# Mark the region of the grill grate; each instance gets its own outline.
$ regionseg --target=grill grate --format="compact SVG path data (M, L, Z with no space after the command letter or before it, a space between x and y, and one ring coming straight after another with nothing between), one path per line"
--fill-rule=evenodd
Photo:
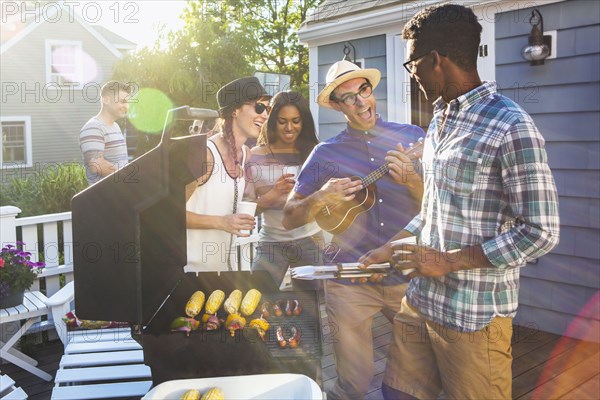
M157 314L151 326L147 326L142 335L136 335L144 350L145 363L151 367L154 385L169 380L204 377L227 376L270 373L302 373L318 381L320 373L320 360L322 349L319 313L317 292L311 291L302 292L296 291L277 292L265 291L263 286L261 302L252 316L246 318L248 325L251 319L260 317L260 306L266 301L273 302L279 299L300 300L304 311L298 316L266 317L271 326L263 342L258 336L256 330L247 328L235 332L233 338L224 327L217 331L208 332L200 330L191 332L188 338L183 332L171 332L168 327L173 318L180 316L187 300L192 292L199 288L210 294L213 288L221 288L227 295L234 286L245 292L249 289L237 281L227 286L223 284L217 286L209 282L200 287L194 285L195 280L189 280L178 287L162 309ZM286 332L286 339L292 326L297 326L302 336L298 348L280 348L276 338L277 327L281 326ZM221 307L219 317L225 320L227 315ZM262 288L255 282L251 282L253 287ZM231 276L237 279L239 272Z
M271 355L275 358L319 358L322 354L320 326L317 300L314 292L283 292L275 294L264 295L260 302L268 301L272 303L279 299L290 300L296 299L300 301L303 307L303 312L298 316L289 316L275 317L272 315L267 319L272 327L267 331L266 344ZM301 331L301 338L300 345L294 349L287 347L283 349L279 347L276 336L276 330L280 326L282 327L286 338L289 338L291 326L295 326Z

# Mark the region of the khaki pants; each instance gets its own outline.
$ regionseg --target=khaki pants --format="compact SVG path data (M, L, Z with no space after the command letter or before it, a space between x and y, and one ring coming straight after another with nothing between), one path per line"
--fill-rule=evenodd
M379 311L388 310L395 314L399 309L408 284L403 284L391 286L373 285L343 285L330 280L325 283L326 305L332 340L338 378L333 389L327 393L329 399L345 399L360 400L367 394L373 376L374 364L372 334L372 319Z
M510 399L512 394L512 356L511 352L512 318L496 317L482 330L475 332L458 332L427 320L415 309L408 304L405 297L400 311L394 319L392 342L390 346L384 383L393 388L421 399L436 399L443 390L446 399Z

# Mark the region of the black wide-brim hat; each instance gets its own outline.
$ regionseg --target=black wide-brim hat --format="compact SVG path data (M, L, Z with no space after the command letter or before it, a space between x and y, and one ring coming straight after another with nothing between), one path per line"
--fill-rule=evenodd
M232 106L238 106L246 102L262 98L271 98L271 97L256 77L244 77L232 81L221 87L217 93L217 99L220 110Z

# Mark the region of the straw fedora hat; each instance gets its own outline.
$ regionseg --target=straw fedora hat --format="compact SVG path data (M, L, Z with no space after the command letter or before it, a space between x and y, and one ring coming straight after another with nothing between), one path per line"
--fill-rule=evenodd
M379 70L375 69L363 69L351 62L346 60L342 60L333 64L330 68L327 74L325 87L319 94L317 98L318 105L328 108L332 108L330 101L330 94L341 84L352 79L359 78L364 78L368 80L374 89L380 81L381 75Z

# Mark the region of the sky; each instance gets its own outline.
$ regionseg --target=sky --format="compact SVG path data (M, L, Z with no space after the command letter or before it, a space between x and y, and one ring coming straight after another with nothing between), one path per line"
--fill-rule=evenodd
M139 49L145 46L151 47L158 37L161 27L165 27L166 31L173 30L178 30L183 27L183 22L178 18L185 7L187 1L173 0L150 0L140 1L122 0L80 1L71 1L75 10L86 22L101 25L112 31L137 44Z

